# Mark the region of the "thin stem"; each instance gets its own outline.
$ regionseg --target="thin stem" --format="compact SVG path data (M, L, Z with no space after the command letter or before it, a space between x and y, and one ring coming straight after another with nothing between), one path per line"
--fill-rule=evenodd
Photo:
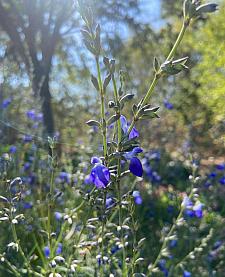
M123 246L123 269L122 276L125 277L127 276L126 256L125 247L125 243L123 235L122 222L122 214L121 195L120 179L121 173L121 160L119 156L117 166L117 189L118 197L119 215L119 223L121 235L121 239ZM117 119L117 124L118 142L118 153L120 150L120 143L122 139L122 134L121 123L120 118L118 121ZM118 104L119 100L118 92L116 83L115 78L113 73L112 77L114 92L114 98L116 105ZM118 112L120 116L120 109Z
M134 117L130 126L128 130L128 136L132 130L137 119L138 112L143 108L143 106L147 104L161 76L161 72L159 70L154 76L154 78L151 84L150 85L148 90L141 105L140 105L139 109ZM174 56L176 51L180 44L184 36L186 30L189 25L189 21L188 20L184 20L180 31L175 43L170 52L166 60L167 61L171 60Z
M52 252L51 237L51 218L53 203L54 184L54 153L54 149L55 148L51 147L52 164L51 165L52 168L51 169L50 186L50 198L48 206L48 220L47 225L48 229L48 238L50 250L50 253L53 254Z
M98 82L100 90L101 109L102 127L103 145L104 158L105 157L107 157L107 141L106 126L104 126L105 122L105 105L104 100L105 102L104 95L104 91L102 81L100 68L99 59L100 58L96 57L96 63L98 75Z
M189 25L189 20L184 20L182 26L182 27L175 43L166 60L167 61L171 60L174 57L175 53L183 38L186 30Z
M119 100L117 87L115 79L114 74L112 74L112 78L114 91L114 96L116 104L118 104L118 102ZM117 120L118 136L118 145L121 142L122 138L121 122L120 120ZM120 109L118 112L120 116Z

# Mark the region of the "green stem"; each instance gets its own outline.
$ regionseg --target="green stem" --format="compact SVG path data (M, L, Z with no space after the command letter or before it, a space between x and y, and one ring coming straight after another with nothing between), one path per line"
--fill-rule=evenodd
M101 109L102 127L103 145L103 150L105 159L107 156L107 138L106 126L104 126L105 122L105 114L104 91L102 81L100 68L99 59L100 58L96 57L96 63L98 75L98 82L100 90Z
M154 75L154 78L146 94L142 103L139 108L139 109L137 113L134 117L130 126L128 130L128 136L132 130L137 119L138 112L144 107L143 106L147 104L161 76L160 71ZM186 30L189 25L189 21L188 20L184 20L180 31L176 41L167 58L166 61L172 60L174 56L176 51L180 44L184 36Z
M184 20L182 26L182 27L175 43L166 60L167 61L172 60L175 54L175 53L183 38L186 30L189 25L189 20Z
M115 74L112 74L112 78L114 91L114 96L116 105L118 104L119 100L118 92L116 82L114 75ZM120 120L117 120L118 136L118 145L121 142L122 138L121 122ZM118 112L120 116L120 109Z
M123 235L122 224L122 214L121 195L120 181L121 171L121 160L122 159L118 158L117 169L117 186L119 210L119 223L121 235L121 239L123 246L123 269L122 276L125 277L127 276L126 256L125 247L125 243ZM122 135L121 122L120 120L117 121L117 125L118 131L117 129L118 135L118 151L120 151L120 143L122 139ZM112 77L114 92L114 96L116 105L117 105L119 101L118 92L114 75L113 73ZM120 110L118 112L120 115Z
M54 156L54 150L52 146L51 149L52 163L51 168L52 166L51 170L50 185L50 198L48 206L48 220L47 225L48 229L48 238L50 250L50 253L53 254L52 252L51 237L51 218L53 203L54 184L54 160L53 162Z

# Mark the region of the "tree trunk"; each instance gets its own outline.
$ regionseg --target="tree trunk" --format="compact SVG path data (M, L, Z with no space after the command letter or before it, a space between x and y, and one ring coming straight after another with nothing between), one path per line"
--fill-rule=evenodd
M49 89L49 76L47 76L44 81L42 86L41 87L40 92L40 96L42 104L43 121L45 129L45 134L51 137L53 137L55 133L54 126L54 120L52 107L50 90Z
M51 95L49 87L49 74L43 75L43 71L39 68L34 71L34 76L32 85L34 93L39 97L40 97L43 116L44 134L44 136L48 136L53 137L55 132L54 125L54 119L51 100Z

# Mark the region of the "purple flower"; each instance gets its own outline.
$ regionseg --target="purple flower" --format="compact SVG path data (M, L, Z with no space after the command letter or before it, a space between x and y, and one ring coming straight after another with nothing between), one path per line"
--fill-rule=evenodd
M37 115L36 113L36 120L42 122L43 118L43 114L42 113L38 113Z
M212 184L212 183L208 181L207 180L204 184L205 187L208 188L213 185Z
M113 203L114 205L114 202L112 198L111 197L107 197L106 202L106 208L109 208Z
M218 170L222 170L220 171L225 170L225 163L221 163L221 164L216 165L216 169Z
M202 218L203 216L203 210L202 210L204 205L201 203L199 202L195 204L193 208L193 210L195 214L196 217L198 218Z
M211 172L208 176L208 178L215 178L217 174L215 172Z
M92 183L94 183L97 188L104 188L108 185L110 178L110 173L108 168L102 164L101 160L97 157L93 157L91 160L91 163L95 165L94 166L91 171L90 175L90 179Z
M188 196L185 196L183 200L182 205L183 206L187 209L192 209L193 205L193 203Z
M185 211L184 211L187 216L192 217L202 218L203 216L203 209L204 205L200 202L197 202L196 201L195 206L188 196L185 196L183 201L182 204L185 208Z
M113 246L111 249L111 253L114 254L120 250L119 246L117 245Z
M31 165L31 163L29 162L25 162L23 168L25 172L27 170L30 169Z
M31 120L35 120L36 116L35 110L28 110L26 113L27 118Z
M10 145L9 152L12 154L16 153L17 149L17 147L13 145L11 147Z
M6 98L8 99L4 99L2 103L2 108L5 109L11 104L12 99L10 98Z
M56 251L56 255L60 255L62 252L62 243L58 243L58 245Z
M133 191L133 194L132 194L134 198L134 200L137 205L141 205L143 201L142 197L141 196L139 191Z
M169 246L171 248L175 248L177 245L178 241L175 239L174 239L170 241Z
M167 268L166 267L166 260L165 259L161 259L158 264L159 269L163 272L164 276L167 277L169 273Z
M143 173L143 170L141 162L136 156L143 151L140 147L135 147L132 151L128 152L125 153L124 156L126 159L130 161L129 168L130 172L134 175L140 177L142 177Z
M27 143L32 141L32 136L28 135L24 135L23 139L24 143Z
M223 176L219 181L221 185L225 185L225 176Z
M61 173L60 171L59 177L61 181L66 183L70 183L70 174L64 171L62 171Z
M121 123L121 127L125 135L126 133L127 135L128 130L130 125L129 125L125 116L121 115L120 119ZM133 127L129 135L129 139L133 139L134 138L139 137L139 133L135 127Z
M190 272L185 270L183 273L183 277L191 277L191 273Z
M45 246L44 249L44 253L45 257L49 257L50 255L50 248L47 246Z
M33 206L34 205L30 202L25 202L23 206L25 210L26 209L31 209Z
M174 108L173 104L168 101L169 100L164 100L164 105L166 109L171 110Z
M56 211L55 214L55 218L56 220L60 220L62 218L62 214L61 213Z

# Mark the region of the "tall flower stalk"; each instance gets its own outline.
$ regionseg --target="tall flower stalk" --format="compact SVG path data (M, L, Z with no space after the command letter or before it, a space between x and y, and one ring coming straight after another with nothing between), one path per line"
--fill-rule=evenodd
M80 13L85 23L82 33L86 47L95 57L97 72L97 77L92 75L91 81L98 93L100 98L100 120L91 119L86 123L90 126L97 127L101 130L102 136L103 157L93 157L92 160L93 167L89 179L98 189L102 189L102 196L103 194L101 217L102 223L100 241L101 245L100 254L98 258L100 265L100 272L103 277L104 273L103 262L104 246L104 237L107 218L106 211L107 193L110 189L116 193L117 197L117 201L115 205L118 209L118 226L117 230L119 234L122 251L122 276L125 277L130 274L135 275L135 259L132 260L131 267L127 265L126 247L127 243L124 238L123 213L123 200L130 200L129 193L123 194L121 187L121 179L129 173L142 178L143 171L141 162L137 155L143 151L139 146L138 138L139 134L135 126L136 122L140 120L158 118L157 112L160 107L151 107L149 101L161 77L175 75L187 69L186 63L189 57L182 57L178 59L174 59L176 52L182 41L186 31L192 20L206 13L216 11L216 4L199 5L199 1L191 0L185 0L183 7L183 19L180 32L175 42L164 63L160 64L156 57L154 60L154 76L147 92L138 104L134 104L132 110L133 114L133 118L130 124L122 113L125 105L133 98L134 94L128 94L124 95L122 74L120 72L120 82L121 84L118 90L115 75L115 61L104 57L103 62L107 71L107 76L103 79L101 74L100 61L101 48L100 29L99 25L95 25L92 11L86 6L82 0L78 0ZM106 90L111 81L112 82L113 94L113 100L109 101L108 106L113 113L111 117L107 118L105 113L106 101L105 96ZM164 241L160 251L152 267L149 267L149 274L154 271L166 245L166 241ZM112 141L107 141L108 137L107 130L110 125L114 125L114 133ZM121 166L122 159L127 165L129 162L129 170L123 169ZM184 208L182 206L176 222L180 220L182 216ZM169 237L173 232L176 225L173 225L168 233ZM136 230L133 225L133 231ZM134 243L136 246L136 238ZM133 224L134 226L134 221L132 217Z

